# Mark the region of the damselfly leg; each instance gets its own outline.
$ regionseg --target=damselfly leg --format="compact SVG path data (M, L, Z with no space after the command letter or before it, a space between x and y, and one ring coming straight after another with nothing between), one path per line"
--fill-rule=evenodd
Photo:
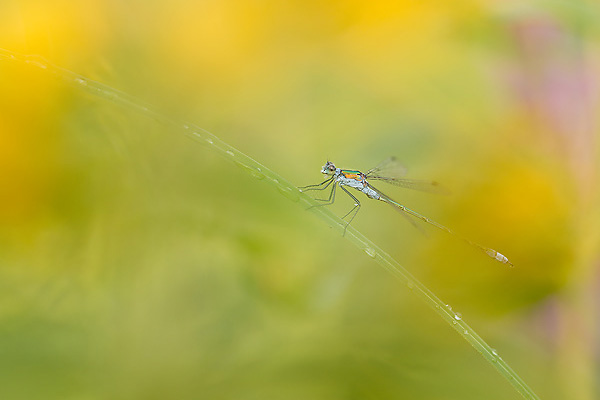
M343 235L345 235L347 228L352 221L354 219L361 207L361 204L359 200L347 190L344 186L340 186L342 190L348 194L354 201L354 207L347 213L341 218L344 219L349 215L353 213L351 217L345 225Z
M309 185L298 187L299 190L303 192L304 191L319 190L323 190L326 188L333 182L334 178L332 177L318 184Z
M334 181L333 177L328 179L318 184L314 185L309 185L301 187L299 187L300 190L304 192L305 191L322 191L326 189L331 185ZM330 202L333 194L334 189L333 187L329 195L328 199L324 199L316 198L314 199L318 201L323 201ZM308 209L312 208L313 207L309 207Z
M353 195L343 186L338 184L339 183L334 183L332 187L328 199L321 199L317 198L314 200L324 201L324 203L311 206L306 210L313 208L330 205L335 202L335 198L336 190L338 186L347 194L353 199L354 203L354 207L340 219L344 219L350 215L352 216L345 225L343 235L345 235L347 228L354 218L360 209L361 205L360 201ZM332 181L326 182L328 183L322 182L326 185L322 188L315 188L311 190L323 190L330 185Z

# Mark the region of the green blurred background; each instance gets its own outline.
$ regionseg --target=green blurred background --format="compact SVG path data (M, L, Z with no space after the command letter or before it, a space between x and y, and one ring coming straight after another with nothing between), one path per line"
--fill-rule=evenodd
M137 1L97 0L27 1L5 0L0 5L0 47L21 53L42 55L54 63L127 92L200 125L298 185L321 182L320 168L328 158L342 167L366 170L393 154L409 168L409 177L438 180L453 192L448 197L414 193L379 185L381 190L414 209L480 243L505 253L517 267L511 270L428 226L424 236L383 203L366 200L353 225L382 247L464 317L543 399L591 399L599 397L600 214L598 188L598 97L600 12L592 2L503 2L487 0L354 2L348 1ZM458 335L395 279L315 217L201 145L145 117L57 81L40 69L0 60L0 399L518 399L519 394ZM352 203L341 196L332 209L342 216Z

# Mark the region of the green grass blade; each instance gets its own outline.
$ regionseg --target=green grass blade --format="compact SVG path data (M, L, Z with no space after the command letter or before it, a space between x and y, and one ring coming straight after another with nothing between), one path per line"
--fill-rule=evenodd
M172 119L136 98L108 86L52 64L38 56L23 55L0 49L0 59L24 64L39 68L77 88L108 100L116 104L132 109L171 126L198 141L213 151L230 160L254 177L274 186L281 194L305 208L318 205L312 198L299 191L293 184L248 156L224 142L214 135L193 124ZM437 297L388 254L351 226L349 226L344 237L365 253L402 282L405 286L437 313L466 340L526 399L540 399L504 360L463 320L461 316ZM309 210L341 234L347 224L325 207L314 207Z

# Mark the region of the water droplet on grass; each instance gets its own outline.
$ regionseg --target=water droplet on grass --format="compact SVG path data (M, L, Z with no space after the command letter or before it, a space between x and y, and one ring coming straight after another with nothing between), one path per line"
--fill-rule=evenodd
M261 180L265 178L265 175L260 172L260 168L255 169L249 166L248 166L236 161L235 164L243 170L248 173L253 177L257 179Z
M371 248L365 248L365 253L372 258L376 258L376 254L377 254L375 250Z
M280 183L278 179L274 178L272 178L272 180L276 185L277 190L283 195L287 198L295 202L298 202L300 198L297 191L295 187L292 188L284 186Z
M47 69L47 65L41 62L33 60L26 60L25 63L33 65L43 69Z

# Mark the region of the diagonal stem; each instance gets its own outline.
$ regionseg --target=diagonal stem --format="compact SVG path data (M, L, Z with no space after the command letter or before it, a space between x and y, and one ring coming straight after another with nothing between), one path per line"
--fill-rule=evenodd
M0 48L0 61L14 62L39 68L77 88L127 108L132 109L171 126L203 144L213 151L230 160L246 171L253 177L274 186L279 192L289 199L300 204L304 208L310 207L310 210L327 224L341 233L345 232L344 237L397 278L411 291L438 314L466 340L526 399L540 399L504 360L449 306L443 302L413 276L394 259L354 228L335 215L326 207L318 207L319 203L297 189L293 184L248 156L196 125L171 118L158 110L127 94L96 81L91 80L73 72L54 65L39 56L31 55L23 55Z

